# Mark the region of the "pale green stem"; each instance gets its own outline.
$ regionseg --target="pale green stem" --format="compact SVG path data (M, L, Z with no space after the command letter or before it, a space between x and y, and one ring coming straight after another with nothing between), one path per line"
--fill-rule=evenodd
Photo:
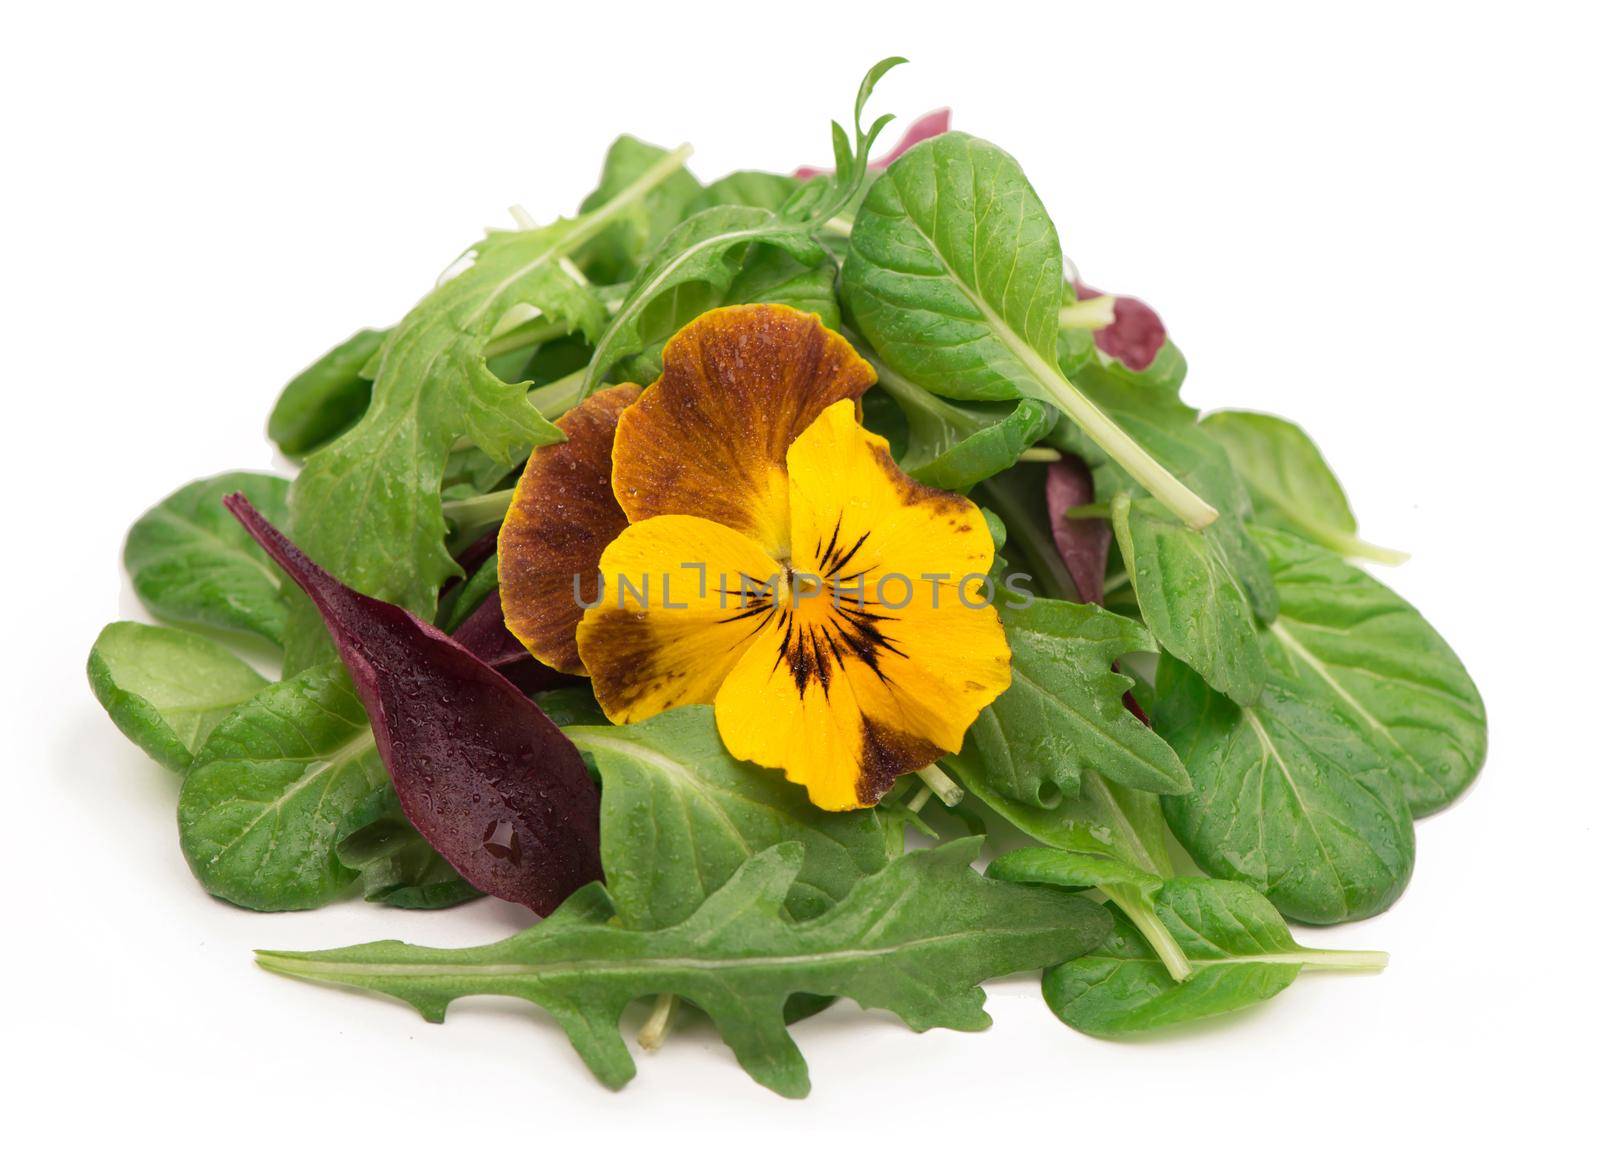
M583 386L585 371L581 369L543 386L532 389L529 393L529 402L547 419L554 419L577 405L583 398Z
M1108 596L1116 590L1130 583L1130 577L1125 571L1107 576L1102 585L1102 594Z
M677 996L672 994L660 994L657 999L651 1014L638 1033L637 1040L646 1051L654 1052L661 1047L670 1031L672 1020L678 1004Z
M1378 564L1390 566L1400 566L1410 559L1410 553L1379 546L1366 542L1353 535L1339 538L1339 551L1346 556Z
M1099 330L1111 325L1115 317L1115 297L1108 295L1084 300L1063 307L1060 312L1059 320L1061 328Z
M841 215L837 215L826 221L823 227L829 231L844 236L850 236L853 231L854 223L852 219Z
M1308 950L1295 955L1308 971L1342 970L1376 972L1384 969L1390 959L1386 951Z
M514 490L507 489L501 491L443 503L444 518L460 529L474 529L501 521L508 510Z
M520 324L492 338L484 347L484 357L495 358L529 346L549 341L566 335L568 331L551 320L540 316Z
M1065 517L1070 520L1109 520L1111 516L1111 510L1109 505L1101 503L1093 503L1070 507L1065 511Z
M905 803L905 809L913 814L919 812L933 793L926 785L920 785L916 793Z
M1044 447L1034 447L1024 450L1018 457L1019 462L1030 463L1049 463L1060 462L1063 458L1062 453L1055 449Z
M1173 979L1178 982L1186 981L1193 973L1193 968L1177 941L1149 903L1137 889L1127 885L1103 884L1100 890L1120 908L1154 950Z
M954 807L964 799L964 791L935 764L931 764L916 771L917 775L930 790L948 807Z

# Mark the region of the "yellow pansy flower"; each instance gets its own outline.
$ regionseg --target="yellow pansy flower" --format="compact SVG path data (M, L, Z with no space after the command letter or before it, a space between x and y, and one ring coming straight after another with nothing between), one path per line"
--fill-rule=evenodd
M664 348L662 377L644 391L630 385L603 390L557 421L569 443L535 451L518 486L500 538L501 590L508 626L544 664L591 676L597 699L610 720L627 724L683 704L713 703L723 744L738 758L780 769L822 808L840 810L873 805L899 777L959 748L968 726L1010 684L1010 649L980 584L994 557L992 540L979 510L964 497L918 484L893 464L886 442L858 423L859 397L874 381L873 369L815 316L774 304L713 310L685 326Z

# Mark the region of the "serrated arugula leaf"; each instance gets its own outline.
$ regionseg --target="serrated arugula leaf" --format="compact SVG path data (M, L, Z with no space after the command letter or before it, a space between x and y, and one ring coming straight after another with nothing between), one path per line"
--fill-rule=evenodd
M1308 969L1367 971L1382 969L1387 959L1383 953L1310 949L1298 945L1272 903L1246 884L1206 878L1176 878L1160 882L1149 876L1148 902L1163 938L1180 949L1189 973L1177 980L1135 921L1119 908L1109 938L1083 956L1046 971L1042 984L1046 1002L1063 1022L1088 1034L1113 1037L1195 1021L1235 1011L1273 997ZM1058 868L1006 866L1005 856L990 867L990 874L1025 882L1072 883L1081 877L1079 863L1064 860Z
M1354 720L1329 705L1324 685L1270 637L1262 636L1268 663L1266 683L1254 705L1243 708L1208 687L1198 675L1169 657L1161 662L1154 724L1187 765L1194 789L1188 795L1162 797L1162 807L1172 831L1196 862L1212 876L1243 881L1265 894L1288 918L1311 923L1331 923L1370 916L1388 907L1403 892L1414 863L1414 833L1399 779L1392 773L1392 756L1376 749Z
M1055 425L1056 412L1042 403L1027 399L1001 404L955 402L934 395L901 376L880 360L873 362L879 377L877 386L889 396L907 420L906 441L897 461L905 472L926 485L965 493L984 480L1014 466L1028 449Z
M722 306L777 302L819 316L824 325L836 330L841 322L835 291L836 270L832 261L825 258L809 267L780 248L758 243L748 247L731 282L724 288L712 282L697 280L678 285L653 301L640 315L637 328L639 351L622 361L612 372L615 378L647 385L660 375L662 349L671 336L701 313Z
M575 254L575 259L591 281L603 286L632 280L644 260L674 227L702 206L707 192L687 170L678 170L619 214ZM580 213L593 213L670 156L670 151L625 134L616 139L608 150L597 187L580 205Z
M121 731L158 763L180 773L189 767L194 753L223 716L267 686L265 678L231 652L208 639L182 631L130 622L108 624L97 639L88 658L88 674L92 691Z
M728 206L708 208L684 221L666 237L630 287L623 303L598 339L584 379L584 394L600 386L612 368L624 359L659 344L698 313L716 305L732 285L751 246L759 243L784 252L808 269L828 262L827 253L813 239L810 226L764 209Z
M606 882L624 925L645 930L683 921L748 859L777 843L796 842L805 849L803 865L789 893L786 908L797 920L815 916L842 899L860 878L882 868L890 856L888 838L877 811L827 812L811 804L802 789L785 781L779 773L735 759L723 747L709 706L689 706L668 711L637 725L566 728L567 735L594 761L602 780L601 843Z
M1158 793L1184 793L1190 788L1186 771L1174 751L1125 707L1123 697L1131 681L1112 667L1117 659L1134 651L1155 651L1155 644L1141 624L1090 605L1034 598L1025 608L1000 610L1012 653L1012 685L981 713L968 732L960 753L946 761L962 780L981 778L987 791L1025 805L1050 808L1078 794L1084 771L1092 770L1129 788Z
M373 797L389 785L365 713L341 666L319 666L263 690L219 722L196 754L180 793L178 812L180 844L192 870L209 893L247 908L270 911L318 907L345 892L357 874L338 860L335 848L359 825Z
M1110 917L1091 902L1058 891L1005 884L979 876L971 867L980 841L967 840L901 857L856 885L845 900L817 918L796 924L782 911L804 860L799 843L775 845L748 861L684 923L644 933L607 925L608 903L596 885L579 892L552 918L498 944L468 949L432 949L388 941L317 953L262 952L257 960L275 973L384 992L409 1002L431 1021L441 1021L448 1003L474 993L510 995L536 1002L553 1015L596 1076L612 1088L626 1083L636 1071L616 1026L623 1009L636 997L665 993L679 995L705 1010L750 1076L784 1096L802 1096L810 1089L806 1066L783 1020L789 995L804 992L851 998L864 1007L889 1009L917 1031L936 1026L975 1031L988 1025L980 981L1077 957L1104 937Z
M388 331L361 330L316 360L283 388L269 418L268 435L286 457L297 458L339 435L359 419L370 401L372 383L362 372L382 346Z
M1132 499L1121 493L1112 501L1112 524L1143 617L1160 646L1199 672L1210 685L1241 703L1250 704L1260 693L1266 679L1266 666L1253 613L1238 576L1210 532L1188 528L1151 498Z
M376 359L371 403L358 424L310 456L293 490L289 529L311 557L356 590L398 604L424 619L433 616L440 585L456 571L446 547L440 490L449 452L461 437L499 463L513 464L530 445L558 442L564 437L527 400L528 383L504 383L488 367L484 348L508 315L530 306L565 331L597 337L605 319L605 304L569 258L681 166L682 151L661 159L600 208L574 219L534 230L492 233L475 248L472 264L431 291L388 336Z
M234 492L247 493L274 524L283 524L288 510L289 481L266 474L234 472L190 483L144 514L131 528L124 550L124 563L138 597L153 614L166 620L198 623L224 630L250 632L282 645L289 612L282 593L284 578L222 506L223 497Z
M705 206L736 205L778 211L787 204L801 185L801 180L791 176L752 170L742 170L733 172L707 185L704 193L703 202Z
M1289 421L1261 413L1230 411L1210 414L1199 423L1203 431L1225 448L1231 463L1249 487L1256 519L1261 525L1287 530L1345 556L1393 565L1406 560L1405 554L1369 544L1357 537L1357 525L1344 491L1315 444L1303 430Z
M1014 159L988 142L951 132L916 145L875 180L854 223L842 279L846 305L868 340L893 370L937 395L976 400L1037 399L1064 412L1132 476L1191 524L1206 525L1216 512L1107 417L1062 373L1057 357L1060 313L1065 295L1061 250L1054 225Z
M1283 603L1279 618L1269 629L1300 689L1347 717L1385 761L1388 774L1399 783L1413 816L1429 814L1449 804L1471 784L1483 764L1487 749L1486 717L1482 698L1462 663L1444 640L1409 603L1360 570L1321 548L1282 532L1258 530L1254 534L1269 556Z

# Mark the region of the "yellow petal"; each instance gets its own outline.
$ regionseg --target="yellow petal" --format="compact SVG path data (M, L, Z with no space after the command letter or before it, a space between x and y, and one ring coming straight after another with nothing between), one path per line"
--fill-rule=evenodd
M577 644L606 717L617 723L635 722L679 705L712 702L725 677L777 614L770 598L771 584L781 579L781 568L753 540L720 524L696 517L674 515L652 518L631 525L607 547L600 559L603 594L598 604L585 611L577 630Z
M825 410L788 452L796 581L785 617L765 630L750 654L735 667L715 699L724 744L738 757L781 768L820 806L835 810L872 804L902 775L958 749L969 725L1010 684L1010 652L996 611L984 601L982 579L993 558L993 545L980 511L963 497L920 486L894 466L883 440L861 428L846 404Z
M685 326L664 347L662 374L620 418L613 455L615 495L631 522L662 515L691 515L717 521L752 538L778 559L788 556L790 517L784 459L791 442L830 404L848 400L852 414L862 393L876 380L872 368L817 317L782 305L748 305L711 310Z
M641 394L638 385L625 384L598 391L554 422L568 436L565 443L534 449L520 478L498 538L500 592L507 627L540 662L569 674L584 674L574 635L582 614L578 598L595 598L600 554L628 523L611 490L611 450L619 414Z

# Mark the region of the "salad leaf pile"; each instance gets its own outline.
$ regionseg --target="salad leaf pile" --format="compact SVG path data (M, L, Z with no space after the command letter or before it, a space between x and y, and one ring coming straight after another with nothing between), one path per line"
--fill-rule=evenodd
M179 846L207 892L248 910L311 909L351 895L405 909L441 909L486 895L527 905L545 919L499 944L446 951L388 941L316 953L261 952L266 970L393 994L436 1022L458 996L509 993L544 1007L608 1087L635 1074L617 1022L634 999L656 1000L642 1042L657 1046L678 1007L707 1015L753 1079L787 1096L809 1087L789 1024L840 997L893 1012L914 1029L984 1027L982 980L1037 969L1050 1010L1078 1031L1118 1037L1222 1014L1271 998L1305 970L1378 970L1386 955L1303 946L1288 927L1369 918L1397 900L1414 868L1413 820L1448 806L1474 781L1487 751L1484 705L1464 666L1418 611L1358 565L1404 558L1361 537L1344 490L1307 434L1283 418L1247 411L1199 412L1181 398L1187 364L1151 307L1080 285L1047 211L1015 158L929 115L883 160L868 162L888 116L867 123L865 107L894 57L867 73L848 129L834 123L832 171L739 172L705 183L685 169L688 153L620 137L572 219L491 232L393 328L358 330L289 382L269 416L268 434L298 474L225 473L185 485L134 523L123 556L136 593L162 625L111 623L89 655L90 687L124 735L181 779ZM1012 682L939 766L905 778L873 809L829 813L778 774L729 755L708 706L685 706L627 727L607 723L586 680L543 667L505 630L494 538L529 452L565 439L553 420L601 388L656 378L665 340L706 309L759 302L791 305L843 333L879 374L861 409L903 469L928 486L971 495L998 538L995 596L1011 651ZM984 834L1022 845L975 870Z

